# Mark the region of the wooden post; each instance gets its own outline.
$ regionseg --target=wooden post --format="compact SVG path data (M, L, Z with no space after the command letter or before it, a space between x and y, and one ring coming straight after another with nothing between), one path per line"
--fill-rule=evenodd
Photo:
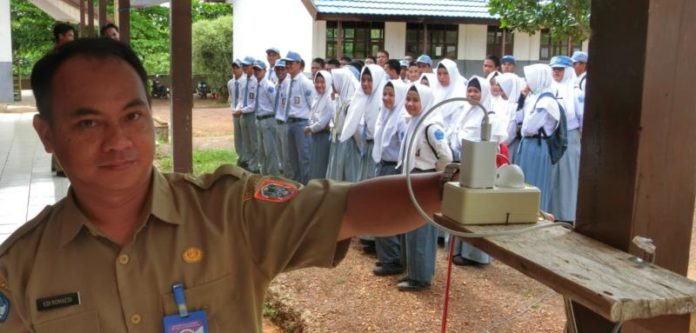
M171 110L173 145L172 150L173 156L174 172L192 173L192 108L193 104L192 83L191 48L192 44L191 39L192 35L191 0L171 1L170 23L171 39L171 64L170 68L171 78Z
M87 21L88 26L87 35L89 37L94 37L95 30L94 27L94 0L87 0L87 15L88 23Z
M506 53L506 43L505 45L506 39L506 29L502 29L502 42L501 53L501 57L505 55Z
M85 20L86 8L85 0L80 0L80 21L79 28L78 33L79 31L79 37L82 38L86 37L85 24Z
M429 54L428 49L429 51L429 47L428 32L427 23L423 23L423 46L422 44L423 49L422 53L425 54Z
M101 28L104 27L107 23L107 15L106 0L99 0L99 5L98 9L99 17L99 31L101 31Z
M592 41L589 52L587 93L583 135L578 210L576 225L579 232L620 249L642 255L631 243L633 236L640 235L653 239L657 249L656 264L684 275L687 269L694 208L696 148L692 144L696 139L696 96L689 88L690 78L696 75L696 65L690 62L696 55L696 47L688 38L696 33L696 26L687 23L696 13L696 3L691 0L617 0L610 2L594 0L592 4ZM626 323L622 332L688 332L689 316L668 316ZM573 305L580 332L608 332L614 325L578 304Z
M130 41L130 0L118 0L118 13L119 11L118 20L120 41L129 45Z
M341 58L344 54L343 50L344 34L343 30L342 21L340 20L338 21L337 22L337 46L336 44L337 52L337 58Z

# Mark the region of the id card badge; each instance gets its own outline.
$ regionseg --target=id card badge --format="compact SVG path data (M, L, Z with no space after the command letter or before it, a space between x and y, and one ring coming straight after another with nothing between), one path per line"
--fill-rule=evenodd
M164 333L208 333L207 316L206 311L202 310L189 312L186 305L183 286L180 282L172 286L174 298L179 313L171 315L166 315L163 320Z

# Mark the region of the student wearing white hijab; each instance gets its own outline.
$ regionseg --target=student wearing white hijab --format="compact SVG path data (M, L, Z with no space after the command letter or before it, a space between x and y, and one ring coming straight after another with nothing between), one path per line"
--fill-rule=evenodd
M434 105L448 99L466 96L466 79L461 76L455 62L449 59L444 59L437 64L436 75L436 80L431 84L434 94ZM461 112L466 102L451 102L440 107L438 112L442 115L443 123L448 125L455 119L457 114ZM445 130L447 134L449 128L446 125Z
M493 124L500 129L493 128L493 132L497 133L504 130L506 133L506 138L503 142L510 148L510 144L515 140L517 133L516 113L519 108L518 103L519 97L523 88L521 79L515 73L504 73L496 77L496 82L501 92L501 98L494 108L498 122Z
M552 87L558 100L563 106L566 112L568 146L560 160L552 168L553 187L550 204L549 212L553 214L557 220L574 222L577 200L581 142L581 117L577 105L577 96L580 92L576 84L576 75L572 59L566 56L552 57L550 65L552 67L554 80Z
M339 181L358 182L360 174L361 159L360 152L355 139L343 141L340 140L344 126L347 113L351 104L359 84L352 71L353 66L346 66L332 70L333 82L334 91L337 93L336 108L331 124L331 144L327 177Z
M382 104L375 128L375 143L372 153L372 159L377 163L376 176L396 175L401 172L396 167L398 162L400 149L405 130L405 112L404 105L408 85L398 79L388 81L383 89L382 98ZM374 274L380 276L399 274L404 271L405 262L402 264L400 239L403 235L380 237L375 238L376 253L378 258L378 264L373 270Z
M552 163L547 142L545 138L551 136L557 128L560 120L560 111L559 104L554 97L552 86L552 68L545 64L535 64L523 67L530 92L527 99L521 131L522 139L520 143L516 162L523 170L526 183L536 186L541 190L541 197L540 208L545 211L549 211L553 186L552 171Z
M433 73L422 73L418 82L419 83L426 86L431 87L432 87L437 80L437 76Z
M414 84L408 89L405 106L409 116L407 130L400 151L400 165L404 173L407 167L414 173L420 173L444 170L445 166L452 161L452 155L445 139L445 135L441 119L437 114L430 114L416 132L416 125L428 110L432 107L434 98L432 91L429 87L419 84ZM435 270L435 260L437 245L437 229L429 223L405 234L407 269L407 274L398 284L398 289L402 291L418 291L429 287ZM413 136L415 142L408 152L406 149ZM409 161L407 165L405 156L409 156Z
M384 69L378 65L366 65L361 72L360 89L357 90L347 114L343 130L340 138L343 143L352 137L360 143L361 161L360 175L359 180L369 179L375 176L375 164L372 158L372 151L374 144L375 125L382 102L382 90L387 79Z
M461 160L461 143L463 139L477 141L481 141L481 124L484 118L484 112L489 113L489 122L495 119L493 112L493 106L491 102L491 91L489 81L479 76L473 76L468 82L466 90L467 92L467 98L480 103L480 105L470 105L466 111L460 114L455 123L455 127L449 138L449 142L456 160ZM453 262L457 265L485 265L490 264L491 260L490 256L484 252L457 238L455 242L453 257ZM492 136L491 140L496 140ZM495 122L492 127L495 128Z
M310 179L321 179L326 178L330 148L330 138L329 123L335 112L336 106L332 98L333 88L333 84L332 75L327 71L321 70L316 73L314 80L314 84L316 92L315 98L313 101L308 125L304 130L305 135L310 135L312 140L310 148L310 166L309 175Z

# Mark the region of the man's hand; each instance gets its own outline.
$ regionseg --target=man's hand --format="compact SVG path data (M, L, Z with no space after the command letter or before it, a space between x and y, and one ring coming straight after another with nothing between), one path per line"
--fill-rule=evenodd
M311 128L308 126L303 129L305 136L309 136L311 133Z

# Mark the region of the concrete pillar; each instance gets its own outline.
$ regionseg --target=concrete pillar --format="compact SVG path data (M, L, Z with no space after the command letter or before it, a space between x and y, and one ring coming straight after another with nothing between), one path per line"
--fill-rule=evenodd
M407 26L405 22L385 22L384 38L385 44L385 48L390 54L390 59L402 59L405 57L406 43L406 32Z
M13 92L12 67L12 49L11 36L10 13L10 0L0 0L0 103L8 103L14 101Z

